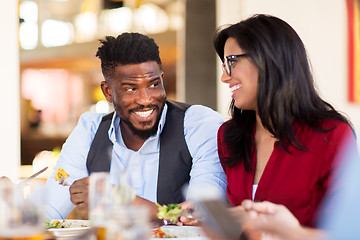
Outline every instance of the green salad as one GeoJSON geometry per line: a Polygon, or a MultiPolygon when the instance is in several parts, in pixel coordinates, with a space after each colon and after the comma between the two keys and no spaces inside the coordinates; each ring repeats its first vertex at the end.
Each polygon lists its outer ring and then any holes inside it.
{"type": "Polygon", "coordinates": [[[67,224],[66,225],[65,220],[54,220],[46,219],[45,222],[45,229],[58,228],[69,228],[71,224],[67,224]]]}
{"type": "Polygon", "coordinates": [[[183,211],[179,204],[175,204],[161,205],[157,203],[155,204],[158,206],[158,210],[157,217],[160,219],[170,219],[168,220],[172,223],[176,223],[182,212],[183,211]]]}

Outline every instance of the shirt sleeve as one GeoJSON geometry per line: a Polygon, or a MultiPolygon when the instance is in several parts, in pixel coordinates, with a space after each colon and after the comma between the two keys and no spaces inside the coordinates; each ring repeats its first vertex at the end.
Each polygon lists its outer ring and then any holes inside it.
{"type": "Polygon", "coordinates": [[[201,197],[203,196],[194,196],[194,194],[205,194],[206,191],[211,190],[212,193],[220,194],[222,198],[226,197],[225,192],[227,184],[226,177],[219,160],[217,149],[217,132],[220,126],[223,122],[222,116],[218,113],[207,107],[198,105],[193,105],[186,111],[184,119],[184,132],[185,138],[193,163],[191,171],[187,199],[201,197]]]}
{"type": "MultiPolygon", "coordinates": [[[[352,158],[356,159],[360,159],[359,154],[357,149],[356,138],[352,130],[348,124],[343,123],[339,123],[334,130],[330,131],[328,135],[329,146],[325,153],[326,158],[327,162],[322,164],[321,175],[325,189],[327,189],[325,202],[334,202],[340,195],[342,186],[339,184],[342,174],[341,172],[342,166],[347,164],[347,161],[352,158]]],[[[331,212],[333,206],[327,207],[331,204],[325,204],[322,210],[323,216],[331,212]]]]}
{"type": "Polygon", "coordinates": [[[75,207],[72,203],[70,199],[69,186],[64,186],[60,185],[55,181],[54,176],[57,169],[62,168],[69,174],[68,180],[70,184],[77,180],[88,176],[88,170],[87,172],[86,162],[89,149],[95,134],[103,116],[103,114],[88,113],[84,113],[80,117],[76,126],[62,147],[57,163],[52,174],[48,179],[46,185],[46,218],[53,219],[63,219],[67,217],[75,207]]]}
{"type": "Polygon", "coordinates": [[[360,236],[360,231],[359,227],[360,217],[359,213],[360,209],[359,203],[360,193],[358,186],[360,179],[360,158],[356,141],[350,136],[345,143],[342,154],[343,158],[338,167],[339,171],[336,177],[335,183],[338,185],[338,192],[335,198],[331,198],[328,196],[324,203],[324,207],[320,213],[320,221],[319,228],[324,229],[328,232],[332,239],[336,240],[345,239],[354,239],[355,236],[360,236]]]}

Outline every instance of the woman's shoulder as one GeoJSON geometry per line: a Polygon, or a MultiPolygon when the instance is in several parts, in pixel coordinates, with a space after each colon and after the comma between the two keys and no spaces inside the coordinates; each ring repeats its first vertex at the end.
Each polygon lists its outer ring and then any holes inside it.
{"type": "Polygon", "coordinates": [[[339,120],[333,119],[322,119],[322,120],[315,125],[316,126],[311,126],[307,124],[302,123],[298,124],[299,123],[294,123],[293,128],[296,134],[296,138],[303,144],[308,145],[306,144],[314,141],[323,142],[327,143],[332,142],[332,143],[341,142],[344,137],[348,138],[352,136],[353,139],[355,139],[355,136],[351,126],[347,123],[339,120]]]}
{"type": "Polygon", "coordinates": [[[318,131],[315,129],[319,129],[327,131],[325,132],[329,131],[336,130],[336,131],[351,130],[352,128],[349,123],[344,122],[336,119],[323,119],[315,125],[316,127],[308,125],[309,124],[299,123],[294,123],[296,128],[300,126],[300,128],[306,129],[307,128],[311,131],[318,131]]]}
{"type": "Polygon", "coordinates": [[[348,123],[335,119],[323,119],[321,123],[321,127],[326,130],[327,129],[331,129],[335,131],[351,131],[352,127],[348,123]]]}
{"type": "Polygon", "coordinates": [[[226,128],[230,126],[231,122],[231,118],[230,120],[225,121],[220,127],[218,131],[219,134],[223,134],[226,128]]]}
{"type": "Polygon", "coordinates": [[[320,123],[316,128],[308,126],[306,127],[308,130],[302,129],[304,130],[313,136],[326,136],[326,139],[342,139],[342,137],[354,135],[354,132],[350,124],[336,119],[322,119],[320,123]]]}

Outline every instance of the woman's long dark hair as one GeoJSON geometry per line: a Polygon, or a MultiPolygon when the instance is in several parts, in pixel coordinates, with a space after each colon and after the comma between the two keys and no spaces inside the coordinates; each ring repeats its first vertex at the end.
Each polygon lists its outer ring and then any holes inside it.
{"type": "MultiPolygon", "coordinates": [[[[320,98],[314,86],[314,82],[304,44],[293,28],[281,19],[267,15],[255,15],[247,19],[219,30],[214,40],[215,49],[220,58],[224,59],[224,46],[227,38],[235,38],[238,44],[251,58],[258,70],[257,106],[262,125],[278,140],[281,147],[288,151],[287,146],[291,145],[302,150],[306,150],[304,146],[298,141],[292,128],[292,123],[295,121],[301,124],[305,124],[321,132],[331,131],[333,129],[321,129],[321,123],[323,119],[335,119],[351,125],[347,118],[336,111],[331,105],[320,98]]],[[[243,111],[235,107],[233,99],[230,108],[232,118],[226,125],[223,138],[231,154],[230,158],[224,156],[226,165],[231,167],[242,161],[248,171],[251,167],[251,159],[254,153],[255,145],[253,137],[253,132],[256,120],[255,111],[245,110],[243,111]]]]}

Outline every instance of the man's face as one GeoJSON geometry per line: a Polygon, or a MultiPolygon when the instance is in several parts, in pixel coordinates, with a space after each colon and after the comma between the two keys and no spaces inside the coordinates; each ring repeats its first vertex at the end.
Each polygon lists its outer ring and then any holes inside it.
{"type": "Polygon", "coordinates": [[[102,90],[107,100],[113,103],[115,110],[122,120],[122,124],[126,124],[133,134],[145,139],[156,133],[161,113],[165,103],[166,95],[163,83],[163,75],[158,64],[153,61],[138,64],[124,65],[119,65],[115,68],[115,72],[111,77],[110,81],[101,83],[102,90]]]}

